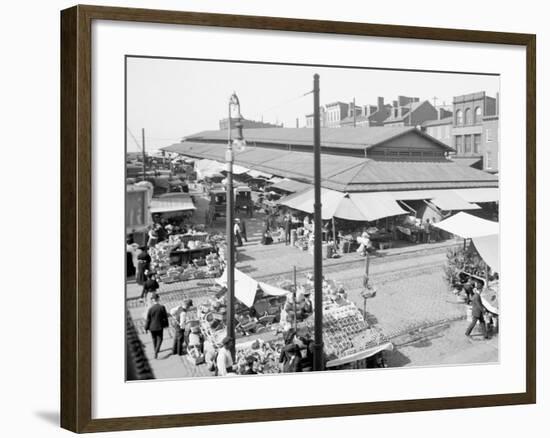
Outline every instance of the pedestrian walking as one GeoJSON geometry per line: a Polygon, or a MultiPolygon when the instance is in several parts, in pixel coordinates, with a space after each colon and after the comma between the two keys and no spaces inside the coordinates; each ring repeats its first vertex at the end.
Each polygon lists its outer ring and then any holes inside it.
{"type": "Polygon", "coordinates": [[[163,332],[166,327],[168,327],[168,314],[164,305],[159,304],[159,297],[157,293],[154,293],[151,297],[153,304],[149,309],[147,313],[145,328],[145,332],[150,331],[153,343],[154,353],[154,358],[157,359],[163,339],[163,332]]]}
{"type": "Polygon", "coordinates": [[[478,321],[480,325],[485,339],[488,339],[488,334],[486,326],[484,319],[484,313],[485,309],[482,303],[480,294],[481,292],[481,288],[476,286],[472,299],[472,321],[466,330],[465,335],[469,337],[471,333],[478,321]]]}
{"type": "Polygon", "coordinates": [[[474,280],[470,279],[463,285],[463,289],[466,296],[466,304],[470,304],[472,302],[472,298],[474,294],[474,280]]]}
{"type": "Polygon", "coordinates": [[[235,242],[237,247],[243,246],[242,236],[241,233],[241,229],[239,224],[239,220],[237,219],[234,224],[234,230],[235,242]]]}
{"type": "Polygon", "coordinates": [[[247,237],[246,224],[245,220],[241,218],[239,224],[240,224],[240,228],[242,239],[246,242],[248,242],[247,237]]]}
{"type": "Polygon", "coordinates": [[[139,252],[137,256],[138,265],[137,266],[136,277],[136,281],[139,285],[143,285],[147,279],[146,274],[150,266],[151,258],[146,247],[141,247],[139,252]]]}
{"type": "Polygon", "coordinates": [[[291,235],[292,223],[291,218],[288,214],[286,215],[285,216],[284,222],[285,234],[285,245],[289,245],[291,240],[291,235]]]}
{"type": "Polygon", "coordinates": [[[156,292],[159,288],[159,284],[156,279],[156,274],[150,271],[147,275],[147,280],[144,282],[141,296],[141,300],[145,299],[148,293],[156,293],[156,292]]]}

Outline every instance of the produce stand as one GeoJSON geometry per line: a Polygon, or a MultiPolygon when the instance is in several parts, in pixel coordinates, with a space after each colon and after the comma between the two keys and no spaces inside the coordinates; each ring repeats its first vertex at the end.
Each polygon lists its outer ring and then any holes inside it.
{"type": "Polygon", "coordinates": [[[194,279],[211,278],[217,277],[221,274],[222,264],[217,253],[217,247],[214,242],[207,241],[209,236],[205,233],[198,233],[194,234],[171,235],[168,240],[158,243],[155,247],[150,249],[151,261],[151,269],[156,272],[161,282],[166,283],[174,283],[180,281],[185,281],[194,279]]]}
{"type": "MultiPolygon", "coordinates": [[[[367,323],[361,312],[354,303],[347,299],[347,295],[341,286],[337,286],[332,280],[325,280],[323,286],[323,333],[324,351],[327,358],[326,368],[338,367],[365,359],[383,351],[389,351],[393,350],[393,345],[380,329],[367,323]]],[[[312,335],[314,331],[314,315],[311,315],[298,325],[298,333],[312,335]]],[[[299,285],[298,290],[303,292],[308,288],[312,288],[312,284],[299,285]]]]}
{"type": "MultiPolygon", "coordinates": [[[[284,347],[283,330],[288,329],[287,321],[281,321],[283,311],[289,304],[301,314],[295,324],[297,335],[312,339],[314,330],[314,313],[303,313],[304,295],[308,292],[312,293],[313,284],[310,280],[298,285],[296,294],[288,290],[291,286],[291,282],[283,281],[277,287],[258,282],[237,270],[236,281],[236,294],[237,298],[235,311],[236,339],[235,345],[237,374],[242,374],[245,369],[246,358],[253,355],[256,360],[255,369],[260,374],[282,373],[279,358],[284,347]],[[256,289],[248,291],[248,299],[239,289],[240,284],[249,288],[256,285],[256,289]]],[[[393,345],[383,333],[376,327],[369,325],[356,305],[347,299],[347,295],[341,286],[330,280],[325,280],[323,286],[323,337],[327,368],[342,368],[365,367],[369,359],[384,351],[392,351],[393,345]]],[[[204,351],[206,358],[213,357],[227,333],[226,328],[226,291],[223,275],[216,281],[219,285],[207,291],[197,307],[197,320],[205,340],[204,351]]],[[[302,356],[306,354],[305,347],[302,347],[302,356]]]]}

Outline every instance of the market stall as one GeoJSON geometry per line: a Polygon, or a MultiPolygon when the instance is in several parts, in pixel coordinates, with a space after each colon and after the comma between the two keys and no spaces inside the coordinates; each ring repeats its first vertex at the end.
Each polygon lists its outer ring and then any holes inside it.
{"type": "MultiPolygon", "coordinates": [[[[322,219],[332,221],[330,225],[326,225],[324,231],[332,236],[332,241],[338,235],[336,227],[336,219],[351,221],[357,223],[361,222],[365,225],[386,218],[406,214],[406,211],[401,208],[393,198],[383,193],[345,193],[321,188],[322,219]]],[[[312,214],[314,210],[313,204],[314,196],[313,188],[280,199],[279,204],[288,208],[312,214]]],[[[373,242],[380,248],[388,247],[394,235],[385,228],[371,226],[369,227],[374,238],[373,242]]],[[[309,231],[304,224],[305,233],[297,233],[297,246],[302,249],[309,248],[313,240],[309,231]]],[[[349,252],[352,240],[356,240],[357,236],[343,236],[343,241],[351,242],[341,247],[344,252],[349,252]]]]}
{"type": "Polygon", "coordinates": [[[497,325],[499,310],[499,284],[498,275],[500,271],[499,254],[499,223],[490,221],[461,212],[435,225],[435,226],[455,235],[464,238],[464,243],[462,247],[449,249],[447,253],[447,263],[445,269],[446,278],[459,297],[468,303],[469,297],[464,292],[464,285],[471,281],[481,286],[481,297],[483,305],[488,312],[492,324],[497,325]]]}
{"type": "MultiPolygon", "coordinates": [[[[393,350],[393,345],[378,327],[368,324],[359,308],[352,301],[347,298],[347,294],[343,287],[329,279],[323,281],[323,340],[325,347],[324,351],[327,359],[326,368],[342,367],[370,357],[384,351],[389,351],[393,350]]],[[[312,313],[297,325],[299,334],[312,336],[314,332],[314,317],[312,313]]],[[[312,290],[313,286],[312,281],[298,285],[298,296],[312,290]]]]}
{"type": "Polygon", "coordinates": [[[150,210],[151,214],[164,218],[169,218],[185,216],[186,217],[190,216],[196,208],[190,194],[186,193],[168,193],[151,199],[150,210]]]}
{"type": "Polygon", "coordinates": [[[170,283],[195,279],[218,277],[221,273],[222,267],[222,263],[218,254],[216,244],[208,239],[209,235],[206,233],[189,233],[187,234],[178,234],[169,236],[168,240],[160,242],[154,247],[149,250],[151,258],[151,269],[156,272],[161,282],[166,283],[170,283]]]}

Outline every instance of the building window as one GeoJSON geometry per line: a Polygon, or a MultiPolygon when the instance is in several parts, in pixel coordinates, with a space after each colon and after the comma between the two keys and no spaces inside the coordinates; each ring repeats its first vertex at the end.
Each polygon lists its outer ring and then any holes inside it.
{"type": "Polygon", "coordinates": [[[475,134],[474,137],[474,141],[473,150],[475,154],[479,154],[480,148],[481,138],[481,134],[475,134]]]}
{"type": "Polygon", "coordinates": [[[486,142],[491,142],[493,141],[492,134],[492,130],[489,128],[487,128],[486,131],[486,142]]]}
{"type": "Polygon", "coordinates": [[[461,136],[455,136],[455,145],[456,153],[460,155],[461,154],[463,154],[463,137],[461,136]]]}
{"type": "Polygon", "coordinates": [[[460,109],[456,111],[455,122],[456,125],[462,125],[463,123],[463,113],[460,109]]]}
{"type": "Polygon", "coordinates": [[[485,167],[487,169],[492,169],[492,161],[491,152],[487,151],[489,152],[486,152],[485,167]]]}
{"type": "Polygon", "coordinates": [[[472,151],[472,137],[471,135],[468,135],[464,136],[464,150],[465,154],[470,154],[472,151]]]}
{"type": "Polygon", "coordinates": [[[471,125],[472,123],[471,113],[471,109],[469,108],[467,108],[464,113],[464,123],[467,125],[471,125]]]}
{"type": "Polygon", "coordinates": [[[476,124],[480,124],[482,120],[482,114],[481,109],[480,107],[476,107],[475,110],[475,118],[474,123],[476,124]]]}

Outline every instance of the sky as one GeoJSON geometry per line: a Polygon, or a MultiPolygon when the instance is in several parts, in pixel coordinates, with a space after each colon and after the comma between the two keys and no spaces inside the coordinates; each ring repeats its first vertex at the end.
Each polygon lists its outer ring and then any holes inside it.
{"type": "Polygon", "coordinates": [[[320,105],[337,101],[352,102],[355,97],[357,105],[376,105],[378,96],[384,97],[386,103],[390,103],[400,95],[418,97],[436,104],[451,104],[453,96],[482,91],[494,97],[499,90],[499,79],[496,75],[420,72],[344,68],[276,65],[172,59],[140,58],[127,58],[127,152],[139,151],[141,147],[141,129],[145,129],[146,150],[152,151],[179,141],[183,137],[205,130],[216,130],[220,119],[227,117],[229,98],[234,91],[238,96],[241,106],[241,113],[244,118],[274,123],[283,123],[285,127],[295,127],[297,117],[301,126],[305,126],[305,115],[313,112],[313,95],[308,93],[313,89],[313,74],[320,74],[320,105]]]}

